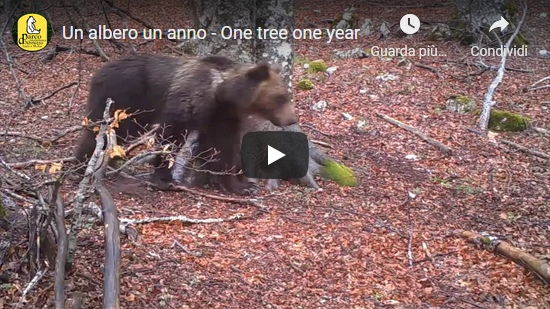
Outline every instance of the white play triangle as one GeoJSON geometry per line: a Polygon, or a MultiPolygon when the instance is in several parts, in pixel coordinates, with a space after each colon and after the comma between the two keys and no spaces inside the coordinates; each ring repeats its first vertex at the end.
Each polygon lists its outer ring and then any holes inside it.
{"type": "Polygon", "coordinates": [[[267,154],[268,160],[268,165],[272,164],[274,162],[286,156],[285,154],[272,147],[268,145],[268,156],[267,154]]]}

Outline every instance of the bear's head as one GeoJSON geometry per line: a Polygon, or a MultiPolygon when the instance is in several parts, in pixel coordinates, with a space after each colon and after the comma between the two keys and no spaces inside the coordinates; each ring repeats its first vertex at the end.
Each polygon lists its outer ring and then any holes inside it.
{"type": "Polygon", "coordinates": [[[244,117],[255,114],[269,120],[274,124],[278,126],[287,126],[297,123],[298,119],[293,106],[290,100],[290,95],[286,86],[281,77],[279,68],[270,66],[268,63],[261,63],[251,66],[244,66],[239,68],[227,76],[216,88],[216,100],[237,109],[240,114],[244,117]]]}

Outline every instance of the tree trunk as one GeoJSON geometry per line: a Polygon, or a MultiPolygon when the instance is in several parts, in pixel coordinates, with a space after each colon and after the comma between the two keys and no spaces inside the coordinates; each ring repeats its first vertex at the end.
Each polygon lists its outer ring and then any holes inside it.
{"type": "MultiPolygon", "coordinates": [[[[5,30],[10,33],[11,33],[15,20],[16,16],[18,15],[16,11],[14,12],[18,3],[16,0],[4,0],[4,7],[5,17],[6,15],[8,19],[6,22],[6,26],[5,30]]],[[[2,36],[5,33],[1,33],[2,36]]]]}
{"type": "Polygon", "coordinates": [[[259,27],[263,29],[284,29],[288,30],[288,35],[286,39],[261,39],[256,39],[256,57],[260,60],[266,60],[273,64],[281,65],[281,73],[283,78],[292,94],[292,78],[294,58],[293,43],[293,39],[292,32],[294,28],[294,0],[280,0],[278,1],[258,1],[257,14],[255,23],[256,29],[259,27]]]}
{"type": "Polygon", "coordinates": [[[255,40],[239,39],[224,39],[223,35],[230,36],[232,31],[234,34],[236,29],[254,29],[254,22],[252,17],[255,11],[255,0],[201,0],[199,11],[200,28],[205,29],[209,34],[214,33],[218,35],[209,35],[208,39],[199,41],[198,51],[199,55],[220,55],[229,57],[238,61],[251,63],[256,61],[254,44],[255,40]]]}
{"type": "MultiPolygon", "coordinates": [[[[211,36],[207,39],[198,41],[198,55],[216,54],[226,56],[242,62],[254,63],[264,60],[281,67],[281,73],[284,81],[288,84],[290,93],[292,94],[292,78],[294,58],[292,33],[294,24],[294,0],[276,0],[266,1],[244,0],[220,0],[214,1],[202,0],[199,10],[200,22],[200,27],[210,33],[216,32],[217,36],[211,36]],[[248,29],[252,30],[253,39],[222,39],[221,32],[223,27],[243,30],[248,29]],[[288,29],[288,37],[275,39],[268,38],[264,40],[258,39],[257,32],[258,27],[265,29],[288,29]]],[[[310,166],[308,174],[304,177],[293,181],[312,188],[319,188],[318,184],[314,181],[314,176],[321,174],[322,167],[329,157],[310,142],[310,166]]],[[[241,136],[250,131],[274,130],[297,131],[301,132],[300,126],[296,125],[286,128],[277,127],[268,121],[251,116],[244,125],[241,136]]],[[[266,187],[272,191],[278,186],[279,180],[267,181],[266,187]]]]}

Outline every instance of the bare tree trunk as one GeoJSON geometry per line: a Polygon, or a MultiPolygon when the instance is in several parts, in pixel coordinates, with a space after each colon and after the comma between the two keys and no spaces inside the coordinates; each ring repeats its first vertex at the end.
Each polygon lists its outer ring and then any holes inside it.
{"type": "MultiPolygon", "coordinates": [[[[10,33],[15,21],[16,12],[16,8],[19,2],[18,0],[4,0],[4,12],[8,19],[6,22],[6,26],[4,30],[9,31],[10,33]]],[[[2,36],[5,33],[1,33],[2,36]]]]}
{"type": "Polygon", "coordinates": [[[254,0],[201,0],[199,11],[200,21],[200,28],[207,30],[208,34],[216,33],[216,35],[209,35],[208,39],[200,40],[198,51],[199,55],[206,55],[211,54],[222,55],[243,62],[255,62],[254,43],[254,39],[236,39],[228,38],[235,34],[237,29],[244,29],[254,30],[254,20],[250,17],[254,16],[256,4],[254,0]]]}
{"type": "Polygon", "coordinates": [[[284,29],[288,30],[288,35],[286,39],[273,39],[269,38],[256,41],[257,54],[255,58],[268,61],[271,63],[280,65],[283,71],[281,71],[283,79],[287,84],[290,90],[292,89],[292,78],[294,57],[292,32],[294,28],[294,0],[280,0],[278,1],[258,1],[257,14],[255,22],[256,28],[260,27],[263,29],[284,29]]]}
{"type": "MultiPolygon", "coordinates": [[[[219,0],[215,1],[201,0],[201,5],[199,9],[200,21],[200,27],[211,33],[216,32],[217,36],[209,36],[209,39],[199,41],[198,55],[214,54],[223,55],[239,61],[253,63],[264,60],[281,67],[281,73],[284,80],[288,85],[292,95],[292,78],[294,58],[292,33],[294,25],[294,0],[275,0],[267,1],[245,0],[219,0]],[[252,31],[252,39],[225,39],[220,35],[223,27],[252,31]],[[288,29],[288,36],[284,38],[274,38],[258,39],[257,28],[268,29],[288,29]]],[[[319,188],[313,177],[321,173],[321,168],[327,160],[328,156],[311,143],[310,148],[310,168],[308,174],[300,179],[292,180],[306,186],[314,188],[319,188]],[[315,159],[311,154],[316,154],[315,159]],[[324,160],[318,160],[321,156],[324,160]]],[[[300,126],[296,125],[285,128],[276,127],[269,121],[253,117],[248,119],[249,123],[244,125],[242,135],[250,131],[273,130],[296,131],[301,132],[300,126]]],[[[272,190],[278,185],[271,181],[267,186],[272,190]]]]}

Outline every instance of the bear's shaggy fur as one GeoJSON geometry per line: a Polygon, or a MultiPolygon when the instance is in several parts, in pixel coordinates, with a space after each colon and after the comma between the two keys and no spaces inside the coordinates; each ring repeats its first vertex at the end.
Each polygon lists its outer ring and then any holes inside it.
{"type": "MultiPolygon", "coordinates": [[[[88,117],[93,121],[101,119],[107,98],[114,99],[113,110],[125,109],[130,113],[141,111],[131,120],[122,121],[117,132],[121,142],[128,138],[150,129],[152,125],[158,124],[162,126],[160,135],[163,140],[181,145],[187,132],[195,130],[199,132],[199,147],[203,150],[215,148],[220,152],[216,161],[207,163],[207,168],[217,172],[222,172],[238,164],[235,149],[240,143],[240,128],[244,119],[250,115],[257,115],[269,120],[276,125],[286,126],[297,122],[297,117],[289,100],[288,91],[281,78],[279,70],[266,63],[251,65],[238,63],[222,56],[211,56],[196,58],[180,58],[158,55],[140,55],[125,58],[107,63],[92,78],[87,108],[88,117]]],[[[238,177],[231,175],[217,176],[219,183],[229,191],[239,194],[253,193],[257,186],[251,182],[241,182],[238,177]]],[[[95,147],[95,133],[85,129],[76,152],[76,157],[79,162],[85,162],[91,155],[95,147]]],[[[156,168],[152,179],[161,187],[165,187],[172,182],[171,172],[163,158],[157,157],[154,164],[156,168]]]]}

